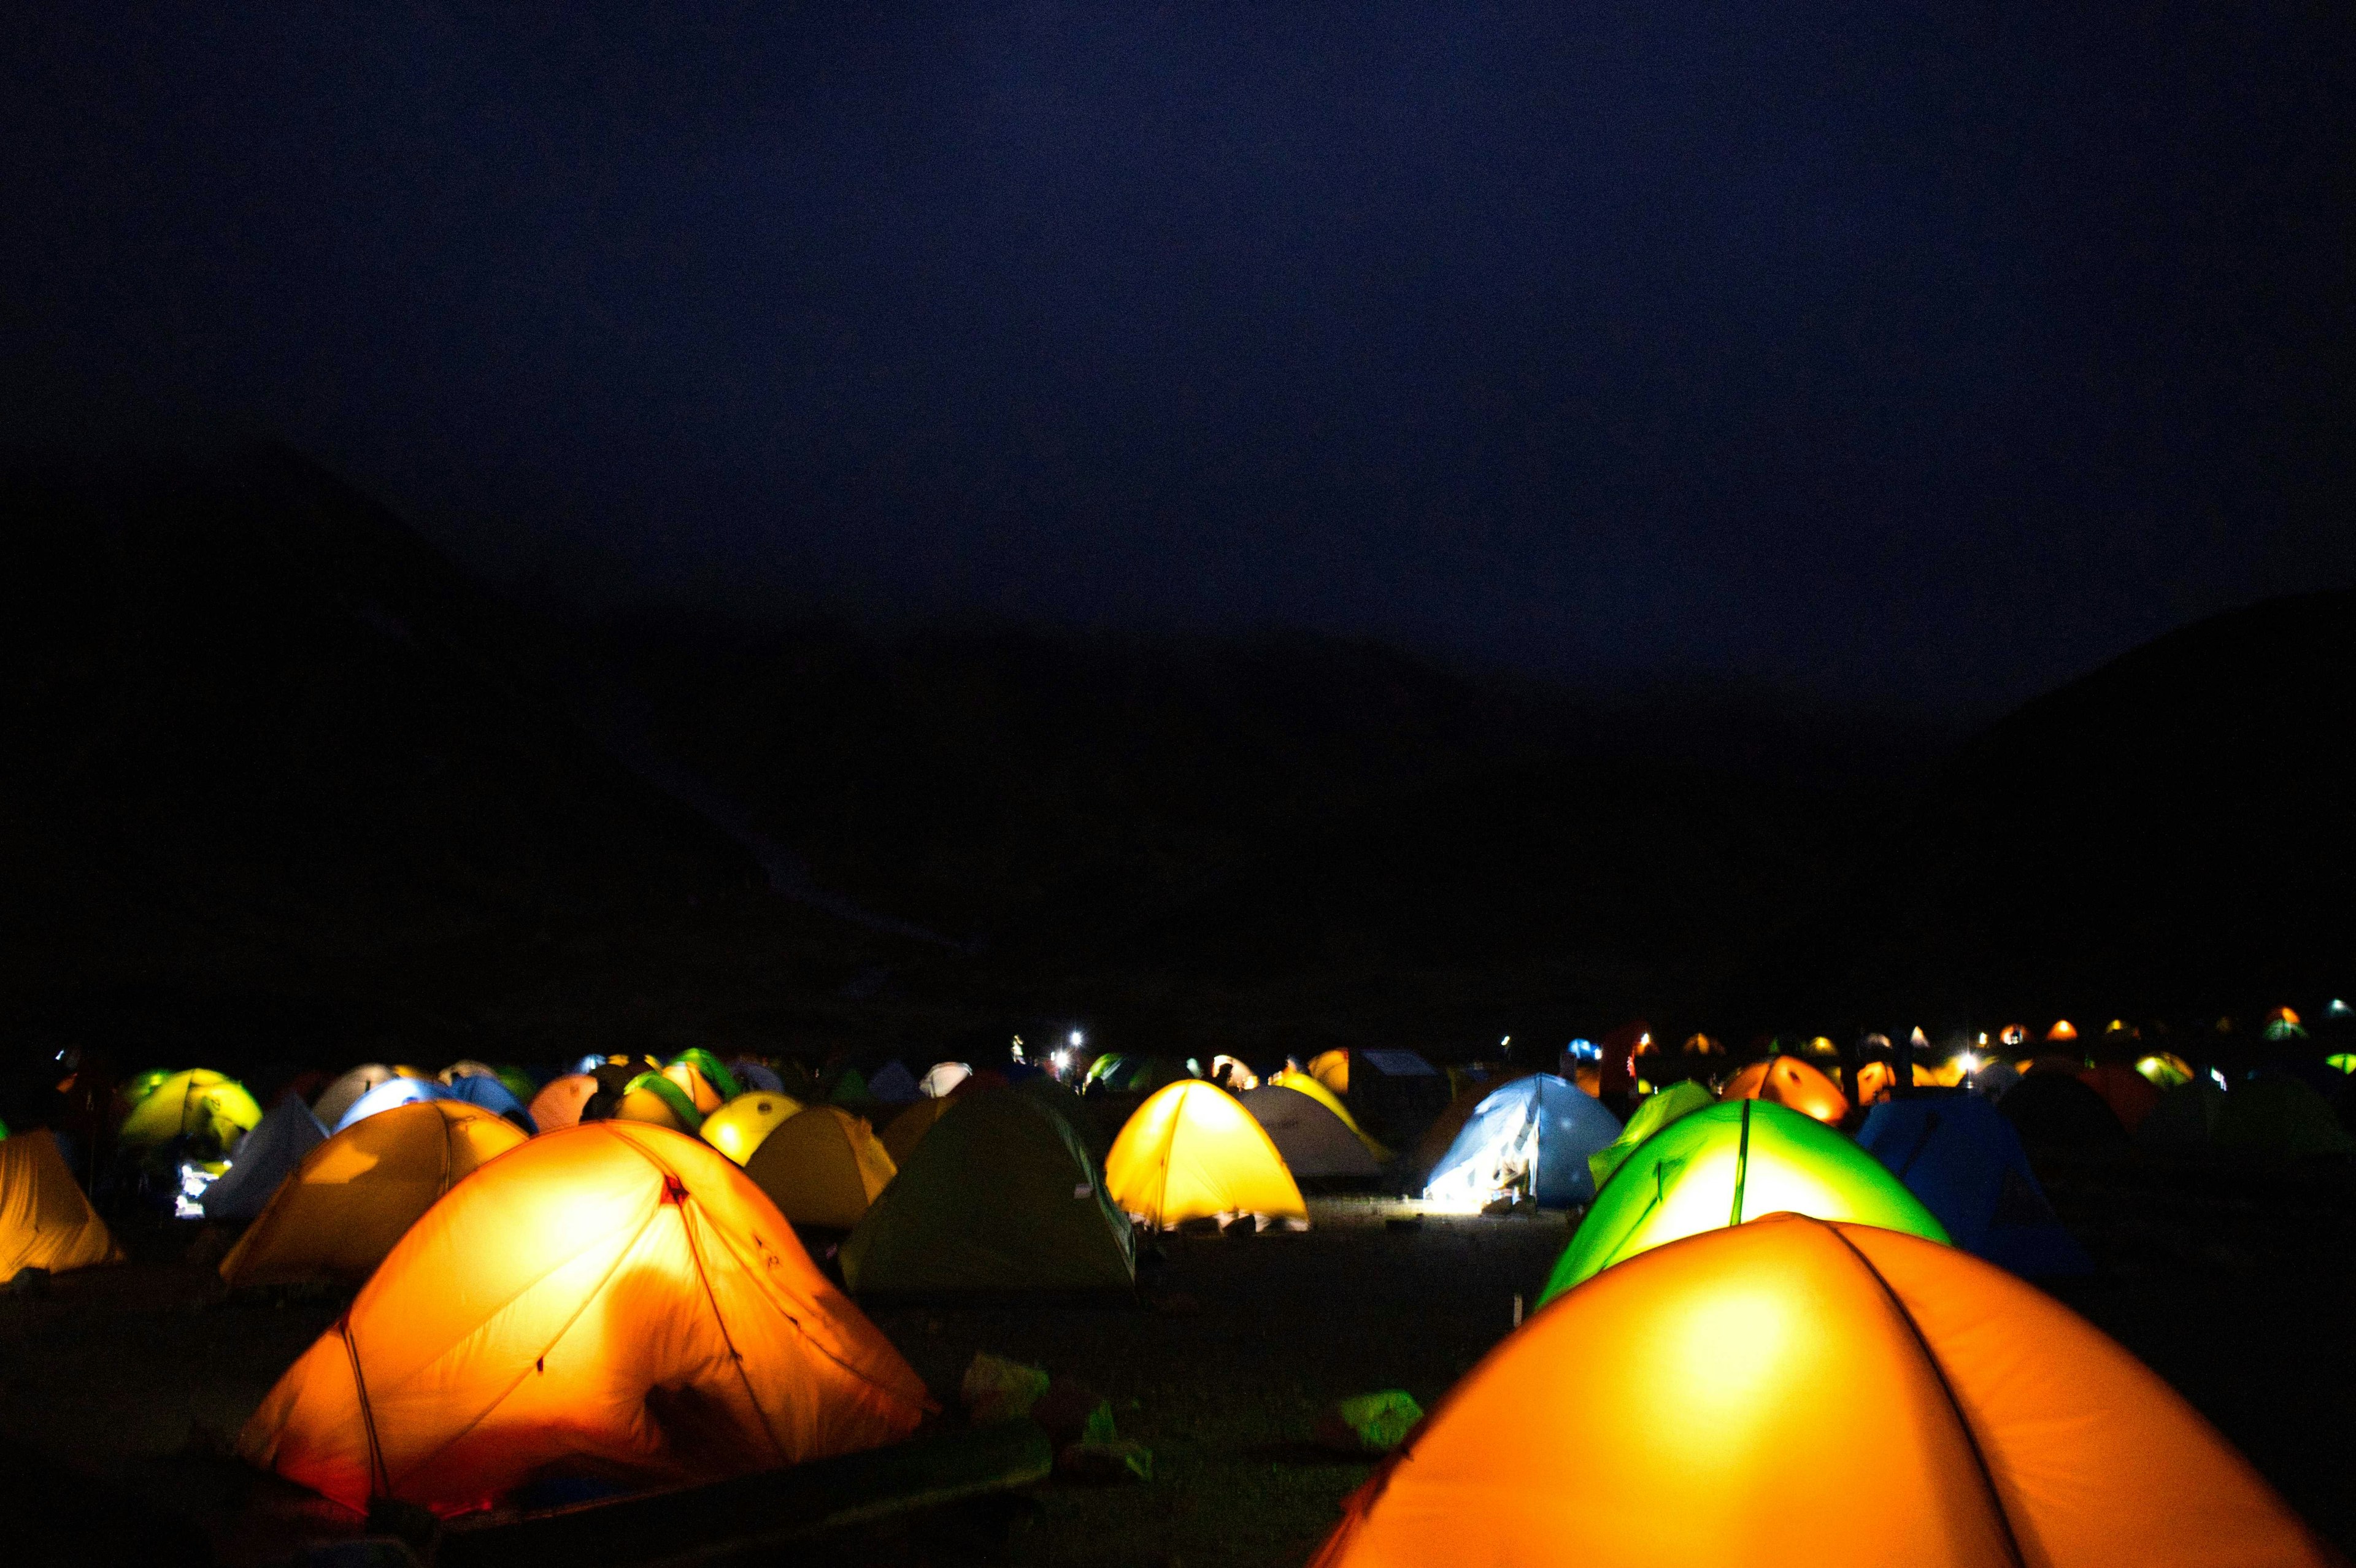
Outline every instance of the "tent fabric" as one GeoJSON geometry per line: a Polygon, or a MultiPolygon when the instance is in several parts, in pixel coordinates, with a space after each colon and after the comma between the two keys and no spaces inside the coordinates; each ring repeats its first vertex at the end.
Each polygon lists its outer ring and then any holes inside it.
{"type": "Polygon", "coordinates": [[[2145,1055],[2135,1063],[2135,1070],[2156,1088],[2162,1091],[2194,1081],[2199,1075],[2183,1058],[2172,1052],[2158,1051],[2145,1055]]]}
{"type": "Polygon", "coordinates": [[[1022,1093],[993,1093],[953,1101],[839,1250],[846,1285],[861,1297],[1051,1293],[1127,1294],[1135,1288],[1135,1243],[1130,1222],[1113,1205],[1077,1133],[1045,1106],[1022,1093]]]}
{"type": "Polygon", "coordinates": [[[2180,1152],[2208,1147],[2225,1106],[2226,1091],[2205,1080],[2194,1080],[2162,1090],[2155,1107],[2137,1127],[2134,1138],[2140,1147],[2158,1152],[2180,1152]]]}
{"type": "Polygon", "coordinates": [[[408,1104],[431,1100],[455,1100],[453,1091],[435,1079],[396,1077],[382,1082],[355,1101],[329,1129],[331,1133],[339,1132],[374,1115],[408,1104]]]}
{"type": "Polygon", "coordinates": [[[1640,1145],[1657,1131],[1686,1115],[1718,1103],[1711,1092],[1700,1083],[1685,1080],[1641,1101],[1613,1142],[1589,1157],[1591,1181],[1599,1192],[1613,1173],[1640,1145]]]}
{"type": "Polygon", "coordinates": [[[1543,1208],[1567,1208],[1591,1200],[1597,1194],[1589,1159],[1616,1141],[1622,1125],[1599,1101],[1558,1076],[1537,1073],[1494,1090],[1482,1102],[1430,1177],[1425,1190],[1426,1199],[1480,1205],[1508,1190],[1528,1193],[1543,1208]]]}
{"type": "Polygon", "coordinates": [[[2091,1273],[2092,1262],[2055,1215],[2011,1125],[1992,1103],[1966,1092],[1889,1101],[1872,1107],[1858,1135],[1858,1145],[1879,1159],[1936,1218],[1956,1245],[2026,1278],[2091,1273]]]}
{"type": "Polygon", "coordinates": [[[421,1078],[426,1076],[415,1069],[370,1062],[352,1069],[342,1074],[324,1090],[311,1107],[322,1126],[332,1129],[341,1125],[344,1115],[362,1096],[384,1083],[397,1077],[421,1078]]]}
{"type": "Polygon", "coordinates": [[[237,1146],[229,1169],[205,1189],[200,1202],[206,1218],[218,1221],[250,1220],[261,1214],[276,1190],[310,1151],[325,1142],[328,1134],[298,1096],[281,1099],[237,1146]]]}
{"type": "Polygon", "coordinates": [[[1729,1101],[1685,1116],[1646,1139],[1605,1184],[1550,1274],[1539,1301],[1548,1301],[1631,1257],[1685,1237],[1783,1211],[1902,1231],[1944,1244],[1950,1238],[1933,1214],[1876,1159],[1832,1127],[1771,1100],[1729,1101]]]}
{"type": "Polygon", "coordinates": [[[1297,1179],[1377,1177],[1381,1169],[1364,1144],[1339,1117],[1318,1100],[1288,1085],[1248,1090],[1239,1099],[1269,1136],[1289,1172],[1297,1179]]]}
{"type": "Polygon", "coordinates": [[[2014,1065],[2008,1061],[1997,1061],[1987,1063],[1967,1076],[1966,1083],[1970,1089],[1994,1102],[2000,1101],[2005,1094],[2020,1081],[2021,1074],[2014,1065]]]}
{"type": "Polygon", "coordinates": [[[239,1435],[240,1456],[355,1509],[386,1495],[449,1514],[486,1506],[530,1480],[590,1477],[633,1488],[701,1482],[880,1445],[909,1435],[930,1405],[923,1382],[884,1337],[821,1274],[752,1180],[710,1146],[667,1129],[604,1120],[536,1137],[457,1188],[400,1243],[346,1312],[283,1376],[239,1435]]]}
{"type": "Polygon", "coordinates": [[[884,1147],[897,1167],[905,1165],[918,1145],[937,1123],[946,1116],[954,1103],[948,1099],[925,1098],[908,1105],[891,1120],[882,1134],[884,1147]]]}
{"type": "Polygon", "coordinates": [[[591,1073],[575,1072],[554,1078],[534,1095],[528,1108],[536,1127],[543,1133],[577,1125],[587,1104],[599,1091],[599,1081],[591,1073]]]}
{"type": "Polygon", "coordinates": [[[804,1109],[799,1102],[780,1093],[748,1092],[732,1100],[703,1121],[698,1134],[741,1168],[748,1161],[756,1148],[775,1129],[804,1109]]]}
{"type": "Polygon", "coordinates": [[[707,1075],[697,1062],[681,1058],[659,1070],[660,1077],[676,1086],[685,1097],[699,1119],[720,1108],[727,1097],[717,1083],[707,1075]]]}
{"type": "Polygon", "coordinates": [[[539,1130],[526,1107],[501,1079],[494,1074],[468,1074],[450,1085],[451,1097],[461,1102],[475,1104],[515,1122],[529,1135],[539,1130]]]}
{"type": "MultiPolygon", "coordinates": [[[[1487,1097],[1505,1084],[1531,1075],[1526,1071],[1517,1070],[1473,1081],[1469,1073],[1447,1105],[1419,1136],[1411,1156],[1411,1170],[1428,1175],[1438,1168],[1463,1126],[1487,1097]]],[[[1287,1080],[1282,1086],[1294,1087],[1290,1075],[1280,1073],[1270,1081],[1287,1080]]],[[[1458,1074],[1451,1069],[1451,1084],[1458,1083],[1458,1074]]]]}
{"type": "Polygon", "coordinates": [[[1164,1086],[1141,1104],[1116,1137],[1106,1163],[1106,1180],[1115,1204],[1148,1227],[1169,1228],[1196,1218],[1248,1214],[1307,1223],[1305,1202],[1269,1136],[1235,1097],[1205,1082],[1189,1081],[1164,1086]]]}
{"type": "Polygon", "coordinates": [[[1392,1157],[1391,1151],[1366,1133],[1342,1101],[1321,1081],[1305,1073],[1280,1072],[1269,1080],[1271,1085],[1291,1089],[1314,1100],[1339,1119],[1365,1147],[1368,1153],[1378,1165],[1388,1163],[1392,1157]]]}
{"type": "Polygon", "coordinates": [[[744,1086],[711,1051],[700,1047],[691,1047],[679,1053],[669,1064],[691,1066],[716,1094],[721,1104],[743,1093],[744,1086]]]}
{"type": "Polygon", "coordinates": [[[772,1094],[785,1093],[783,1080],[776,1071],[765,1063],[746,1058],[737,1058],[728,1065],[746,1093],[756,1091],[772,1094]]]}
{"type": "Polygon", "coordinates": [[[761,1141],[744,1165],[745,1172],[790,1222],[847,1231],[856,1224],[896,1173],[896,1167],[864,1120],[833,1105],[816,1105],[783,1121],[761,1141]]]}
{"type": "Polygon", "coordinates": [[[691,1135],[700,1128],[703,1116],[687,1089],[665,1072],[643,1072],[630,1079],[620,1096],[613,1119],[626,1120],[661,1126],[691,1135]]]}
{"type": "Polygon", "coordinates": [[[232,1287],[321,1280],[355,1282],[365,1279],[435,1201],[477,1169],[529,1141],[519,1127],[486,1109],[445,1097],[412,1101],[356,1120],[306,1154],[219,1265],[221,1277],[232,1287]]]}
{"type": "Polygon", "coordinates": [[[1337,1097],[1346,1099],[1350,1085],[1350,1055],[1346,1050],[1331,1050],[1313,1056],[1305,1065],[1307,1072],[1337,1097]]]}
{"type": "Polygon", "coordinates": [[[919,1084],[920,1093],[927,1097],[946,1097],[973,1073],[969,1064],[958,1061],[945,1061],[936,1064],[926,1072],[919,1084]]]}
{"type": "Polygon", "coordinates": [[[1083,1099],[1067,1085],[1041,1072],[1023,1077],[1012,1085],[1013,1092],[1032,1099],[1061,1117],[1077,1136],[1098,1171],[1109,1153],[1111,1141],[1095,1113],[1083,1099]]]}
{"type": "Polygon", "coordinates": [[[873,1103],[864,1075],[855,1066],[845,1065],[835,1076],[826,1097],[829,1103],[844,1106],[863,1106],[873,1103]]]}
{"type": "Polygon", "coordinates": [[[1720,1093],[1723,1100],[1760,1099],[1799,1111],[1828,1125],[1837,1125],[1849,1112],[1849,1101],[1825,1072],[1804,1060],[1788,1056],[1775,1056],[1752,1063],[1738,1072],[1720,1093]]]}
{"type": "Polygon", "coordinates": [[[1663,1247],[1597,1278],[1536,1314],[1465,1375],[1352,1498],[1312,1568],[1390,1568],[1473,1562],[1490,1568],[1688,1563],[1864,1568],[1900,1563],[1954,1568],[2222,1568],[2229,1563],[2319,1568],[2338,1561],[2235,1450],[2166,1383],[2105,1336],[2041,1292],[1968,1253],[1885,1230],[1783,1214],[1663,1247]],[[1837,1456],[1855,1483],[1823,1490],[1805,1479],[1810,1456],[1837,1456]]]}
{"type": "Polygon", "coordinates": [[[70,1171],[50,1131],[39,1127],[0,1139],[0,1285],[28,1266],[55,1274],[120,1260],[124,1255],[70,1171]]]}
{"type": "Polygon", "coordinates": [[[1999,1110],[2011,1121],[2023,1144],[2031,1149],[2091,1154],[2116,1153],[2130,1147],[2126,1127],[2099,1093],[2077,1078],[2074,1066],[2063,1072],[2037,1065],[1997,1102],[1999,1110]]]}
{"type": "Polygon", "coordinates": [[[198,1147],[227,1153],[245,1133],[262,1121],[262,1110],[243,1085],[217,1072],[199,1069],[171,1072],[132,1105],[115,1135],[119,1146],[138,1148],[155,1147],[183,1137],[198,1147]]]}
{"type": "Polygon", "coordinates": [[[2131,1135],[2157,1105],[2158,1091],[2148,1080],[2133,1067],[2111,1063],[2079,1068],[2076,1076],[2098,1093],[2131,1135]]]}
{"type": "Polygon", "coordinates": [[[448,1086],[454,1086],[463,1078],[468,1076],[487,1076],[495,1078],[498,1076],[498,1070],[487,1063],[471,1059],[464,1059],[445,1068],[437,1075],[438,1081],[448,1086]]]}
{"type": "Polygon", "coordinates": [[[2287,1075],[2269,1073],[2235,1085],[2227,1093],[2211,1137],[2217,1147],[2278,1158],[2356,1154],[2356,1139],[2340,1126],[2328,1102],[2307,1083],[2287,1075]]]}
{"type": "Polygon", "coordinates": [[[921,1093],[916,1082],[905,1064],[895,1059],[887,1061],[869,1078],[868,1086],[869,1095],[880,1104],[893,1105],[906,1104],[919,1098],[921,1093]]]}

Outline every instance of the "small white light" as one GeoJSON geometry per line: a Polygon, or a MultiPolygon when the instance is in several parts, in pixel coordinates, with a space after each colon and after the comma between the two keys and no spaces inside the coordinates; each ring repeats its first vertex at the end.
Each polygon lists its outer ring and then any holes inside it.
{"type": "Polygon", "coordinates": [[[1076,1048],[1084,1043],[1084,1035],[1082,1030],[1076,1029],[1069,1032],[1068,1041],[1071,1046],[1076,1048]]]}
{"type": "Polygon", "coordinates": [[[2228,1087],[2226,1077],[2221,1070],[2211,1068],[2210,1075],[2221,1092],[2228,1087]]]}

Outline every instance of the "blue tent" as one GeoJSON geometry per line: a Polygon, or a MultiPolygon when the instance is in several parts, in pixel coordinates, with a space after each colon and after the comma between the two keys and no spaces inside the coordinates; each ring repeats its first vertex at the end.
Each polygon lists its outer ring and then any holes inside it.
{"type": "Polygon", "coordinates": [[[339,1132],[371,1115],[413,1101],[455,1098],[452,1088],[434,1080],[395,1077],[380,1083],[353,1103],[332,1130],[339,1132]]]}
{"type": "Polygon", "coordinates": [[[1476,1205],[1507,1190],[1527,1191],[1544,1207],[1562,1208],[1593,1200],[1595,1191],[1589,1157],[1612,1144],[1622,1131],[1618,1120],[1594,1098],[1562,1078],[1542,1073],[1506,1083],[1480,1102],[1428,1179],[1427,1199],[1476,1205]]]}
{"type": "Polygon", "coordinates": [[[1858,1144],[1876,1156],[1944,1225],[1958,1246],[2025,1277],[2092,1272],[2092,1261],[2054,1215],[2010,1122],[1985,1097],[1963,1090],[1887,1101],[1873,1106],[1858,1135],[1858,1144]]]}
{"type": "Polygon", "coordinates": [[[483,1107],[513,1122],[528,1133],[536,1135],[538,1129],[527,1108],[499,1079],[487,1074],[470,1073],[459,1077],[448,1086],[451,1097],[483,1107]]]}

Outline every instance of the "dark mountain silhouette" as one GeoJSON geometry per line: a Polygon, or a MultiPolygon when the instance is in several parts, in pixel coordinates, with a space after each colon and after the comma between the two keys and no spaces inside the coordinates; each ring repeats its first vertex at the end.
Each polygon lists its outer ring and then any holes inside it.
{"type": "Polygon", "coordinates": [[[1943,1011],[1947,1017],[2219,1014],[2296,997],[2319,1002],[2356,982],[2356,592],[2344,591],[2272,600],[2179,629],[2016,711],[1965,745],[1928,784],[1904,828],[1871,857],[1818,926],[1749,982],[1783,1009],[1943,1011]]]}

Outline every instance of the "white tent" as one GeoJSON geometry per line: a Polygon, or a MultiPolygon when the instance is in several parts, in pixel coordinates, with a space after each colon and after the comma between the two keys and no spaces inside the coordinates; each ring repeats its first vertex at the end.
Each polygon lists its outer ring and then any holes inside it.
{"type": "Polygon", "coordinates": [[[1287,1087],[1261,1087],[1241,1094],[1242,1103],[1260,1123],[1296,1179],[1329,1177],[1375,1177],[1380,1169],[1363,1140],[1327,1107],[1310,1095],[1287,1087]]]}
{"type": "Polygon", "coordinates": [[[314,1116],[325,1126],[336,1126],[353,1104],[371,1090],[398,1075],[393,1068],[379,1063],[370,1063],[353,1068],[333,1082],[310,1106],[314,1116]]]}
{"type": "Polygon", "coordinates": [[[327,1140],[327,1131],[297,1095],[287,1093],[234,1147],[229,1169],[205,1189],[200,1202],[206,1218],[212,1220],[251,1220],[260,1214],[284,1179],[309,1150],[327,1140]]]}
{"type": "Polygon", "coordinates": [[[933,1098],[946,1097],[972,1075],[972,1070],[966,1062],[944,1061],[934,1065],[925,1075],[918,1086],[923,1095],[933,1098]]]}

